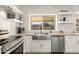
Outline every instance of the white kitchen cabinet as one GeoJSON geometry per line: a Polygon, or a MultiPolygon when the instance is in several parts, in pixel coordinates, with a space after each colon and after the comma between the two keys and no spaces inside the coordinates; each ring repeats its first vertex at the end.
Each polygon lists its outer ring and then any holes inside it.
{"type": "Polygon", "coordinates": [[[2,46],[0,46],[0,53],[1,55],[2,46]]]}
{"type": "Polygon", "coordinates": [[[25,36],[24,43],[24,53],[30,53],[31,51],[31,46],[32,40],[32,36],[25,36]]]}
{"type": "Polygon", "coordinates": [[[65,36],[65,53],[70,53],[74,51],[74,49],[73,45],[75,44],[75,39],[74,41],[75,36],[65,36]]]}
{"type": "Polygon", "coordinates": [[[79,53],[79,36],[75,36],[76,38],[76,45],[75,43],[76,48],[76,52],[79,53]]]}
{"type": "Polygon", "coordinates": [[[79,53],[79,36],[65,36],[65,53],[79,53]]]}
{"type": "Polygon", "coordinates": [[[32,45],[31,52],[34,53],[51,53],[51,40],[34,40],[32,41],[32,45]]]}

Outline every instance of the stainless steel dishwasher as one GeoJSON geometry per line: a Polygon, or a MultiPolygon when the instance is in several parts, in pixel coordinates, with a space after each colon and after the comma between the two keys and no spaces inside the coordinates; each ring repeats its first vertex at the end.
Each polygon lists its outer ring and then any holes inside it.
{"type": "Polygon", "coordinates": [[[54,53],[61,53],[59,54],[64,53],[65,49],[64,40],[64,36],[52,36],[51,45],[51,52],[54,53]]]}

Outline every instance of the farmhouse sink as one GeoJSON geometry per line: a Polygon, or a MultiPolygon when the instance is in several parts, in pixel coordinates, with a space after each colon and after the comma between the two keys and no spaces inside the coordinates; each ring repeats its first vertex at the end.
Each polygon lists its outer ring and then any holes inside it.
{"type": "Polygon", "coordinates": [[[31,39],[36,40],[46,40],[50,39],[51,36],[49,34],[45,33],[37,33],[31,37],[33,38],[31,39]]]}
{"type": "Polygon", "coordinates": [[[49,34],[47,33],[34,33],[34,35],[39,36],[47,36],[49,34]]]}

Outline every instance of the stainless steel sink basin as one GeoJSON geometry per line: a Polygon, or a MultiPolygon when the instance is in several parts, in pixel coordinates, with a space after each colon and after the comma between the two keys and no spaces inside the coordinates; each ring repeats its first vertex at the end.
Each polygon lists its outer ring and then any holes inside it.
{"type": "Polygon", "coordinates": [[[51,36],[43,34],[39,34],[37,35],[33,35],[32,38],[34,40],[47,40],[51,38],[51,36]]]}

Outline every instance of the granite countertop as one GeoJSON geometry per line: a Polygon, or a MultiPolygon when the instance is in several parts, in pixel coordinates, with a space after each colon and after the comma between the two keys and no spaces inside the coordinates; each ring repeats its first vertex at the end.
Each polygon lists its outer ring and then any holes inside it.
{"type": "Polygon", "coordinates": [[[5,39],[7,39],[12,36],[22,36],[20,37],[25,36],[25,33],[20,33],[18,34],[13,35],[9,34],[6,34],[0,35],[0,40],[5,39]]]}
{"type": "MultiPolygon", "coordinates": [[[[72,35],[76,35],[77,36],[78,35],[79,37],[79,33],[64,33],[56,32],[56,33],[44,34],[45,35],[57,36],[63,36],[72,35]]],[[[38,35],[39,35],[39,34],[29,33],[24,34],[27,36],[38,35]]],[[[42,34],[40,34],[40,35],[41,35],[42,34]]]]}
{"type": "Polygon", "coordinates": [[[10,33],[8,32],[0,32],[0,35],[4,35],[10,33]]]}
{"type": "Polygon", "coordinates": [[[50,35],[57,35],[62,36],[66,36],[69,35],[67,36],[72,35],[78,35],[79,37],[79,33],[53,33],[50,35]]]}
{"type": "Polygon", "coordinates": [[[29,36],[31,36],[35,34],[33,33],[27,33],[24,35],[29,36]]]}
{"type": "Polygon", "coordinates": [[[10,34],[3,34],[5,35],[0,35],[0,39],[7,39],[8,38],[10,34]]]}
{"type": "Polygon", "coordinates": [[[13,35],[14,36],[25,36],[27,34],[25,33],[20,33],[13,35]]]}

